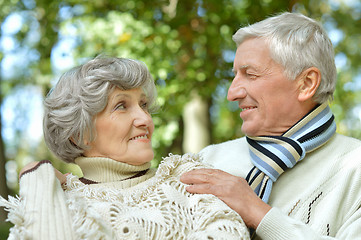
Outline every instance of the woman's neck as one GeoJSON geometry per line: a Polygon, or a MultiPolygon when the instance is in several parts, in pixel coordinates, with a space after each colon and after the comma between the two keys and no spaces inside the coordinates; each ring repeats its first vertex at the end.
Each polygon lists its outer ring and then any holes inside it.
{"type": "Polygon", "coordinates": [[[100,183],[120,181],[130,179],[135,177],[139,177],[140,175],[145,173],[150,167],[151,163],[146,163],[142,165],[137,166],[124,163],[113,160],[108,158],[98,157],[80,157],[75,160],[75,162],[81,169],[83,173],[83,177],[88,180],[95,183],[100,183]]]}

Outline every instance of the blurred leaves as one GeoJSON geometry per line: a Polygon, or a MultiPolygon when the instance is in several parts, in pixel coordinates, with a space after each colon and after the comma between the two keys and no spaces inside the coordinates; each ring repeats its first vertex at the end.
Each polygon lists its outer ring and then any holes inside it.
{"type": "MultiPolygon", "coordinates": [[[[338,70],[338,83],[332,108],[335,113],[339,132],[348,135],[361,138],[360,110],[361,74],[360,68],[361,56],[361,19],[361,3],[355,1],[327,0],[282,1],[258,0],[254,1],[248,0],[155,0],[151,1],[131,0],[97,0],[93,1],[71,0],[14,0],[8,1],[0,0],[0,16],[2,20],[2,27],[6,19],[14,14],[19,14],[22,19],[20,30],[8,36],[13,41],[15,48],[10,52],[4,46],[4,28],[1,33],[2,44],[0,51],[3,69],[2,74],[11,77],[1,80],[1,95],[6,96],[12,95],[17,87],[36,85],[45,96],[62,72],[99,54],[105,54],[138,59],[146,63],[155,80],[158,90],[160,111],[153,116],[156,129],[153,140],[156,155],[154,165],[169,153],[183,153],[182,147],[184,124],[182,115],[184,106],[192,99],[192,92],[196,92],[209,107],[209,124],[205,126],[211,134],[211,143],[217,143],[242,136],[238,106],[226,100],[227,89],[232,79],[232,63],[236,46],[231,39],[234,32],[241,26],[258,21],[276,13],[290,10],[303,13],[322,22],[334,41],[338,70]],[[19,64],[7,65],[10,56],[16,56],[19,64]]],[[[24,141],[20,131],[19,136],[14,142],[6,142],[6,146],[18,146],[17,150],[6,157],[10,160],[17,160],[21,168],[24,154],[38,160],[45,158],[53,159],[58,168],[65,168],[46,149],[43,141],[35,147],[19,144],[24,141]]],[[[68,168],[63,171],[79,171],[73,168],[68,168]]]]}

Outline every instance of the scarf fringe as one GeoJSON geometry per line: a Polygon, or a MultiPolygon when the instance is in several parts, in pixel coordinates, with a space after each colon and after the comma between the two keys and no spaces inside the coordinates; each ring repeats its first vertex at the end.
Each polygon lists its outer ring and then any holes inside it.
{"type": "Polygon", "coordinates": [[[113,232],[103,224],[104,221],[94,209],[88,205],[84,198],[80,195],[76,194],[68,198],[67,203],[69,209],[72,217],[72,225],[75,233],[76,239],[98,239],[102,240],[111,239],[115,239],[115,236],[113,232]]]}
{"type": "Polygon", "coordinates": [[[30,239],[29,233],[27,231],[27,227],[29,226],[30,222],[25,220],[24,215],[25,217],[25,202],[18,196],[14,197],[10,196],[8,200],[5,199],[0,196],[0,206],[6,208],[4,209],[8,212],[8,216],[6,220],[8,222],[10,222],[15,225],[10,229],[9,237],[8,240],[13,240],[17,239],[21,240],[26,239],[30,239]]]}

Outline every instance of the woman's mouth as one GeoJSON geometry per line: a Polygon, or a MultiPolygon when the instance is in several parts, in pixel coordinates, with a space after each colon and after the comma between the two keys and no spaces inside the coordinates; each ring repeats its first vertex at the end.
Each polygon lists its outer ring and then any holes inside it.
{"type": "Polygon", "coordinates": [[[146,135],[139,135],[141,136],[137,136],[130,139],[131,140],[145,139],[148,139],[148,136],[146,135]]]}

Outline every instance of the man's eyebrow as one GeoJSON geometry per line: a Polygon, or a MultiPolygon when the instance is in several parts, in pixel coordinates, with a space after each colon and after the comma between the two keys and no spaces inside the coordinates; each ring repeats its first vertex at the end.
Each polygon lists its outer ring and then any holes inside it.
{"type": "MultiPolygon", "coordinates": [[[[241,69],[239,70],[247,68],[250,66],[248,65],[243,65],[241,66],[237,69],[241,69]]],[[[235,73],[236,73],[236,71],[233,67],[232,69],[232,72],[235,73]]]]}

